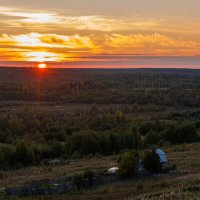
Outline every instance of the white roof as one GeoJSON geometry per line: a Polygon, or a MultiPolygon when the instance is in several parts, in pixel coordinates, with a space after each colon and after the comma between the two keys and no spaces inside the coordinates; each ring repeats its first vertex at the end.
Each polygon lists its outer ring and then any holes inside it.
{"type": "Polygon", "coordinates": [[[116,172],[120,169],[118,167],[115,167],[108,169],[108,173],[113,174],[118,173],[116,172]]]}
{"type": "Polygon", "coordinates": [[[156,154],[159,156],[161,164],[162,163],[164,163],[168,162],[168,159],[166,153],[161,149],[156,149],[156,154]]]}

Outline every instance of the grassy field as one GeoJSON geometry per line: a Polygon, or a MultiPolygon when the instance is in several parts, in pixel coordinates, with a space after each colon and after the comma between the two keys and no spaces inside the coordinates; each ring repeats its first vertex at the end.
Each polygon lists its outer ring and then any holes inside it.
{"type": "MultiPolygon", "coordinates": [[[[33,197],[15,198],[2,196],[1,199],[16,200],[16,199],[29,200],[60,200],[69,199],[76,200],[89,199],[94,200],[99,199],[125,199],[129,200],[136,199],[140,200],[145,199],[200,199],[200,155],[200,142],[195,144],[193,144],[174,146],[166,149],[171,163],[176,163],[178,168],[177,173],[173,174],[143,178],[136,180],[125,181],[95,188],[89,191],[82,191],[77,193],[55,196],[43,196],[33,197]]],[[[72,161],[70,163],[60,166],[51,167],[51,168],[46,167],[28,168],[24,170],[6,172],[2,174],[0,181],[0,186],[4,187],[16,185],[20,185],[28,181],[45,179],[65,175],[78,173],[86,169],[103,170],[116,165],[117,156],[110,156],[112,157],[107,157],[87,159],[72,161]]]]}

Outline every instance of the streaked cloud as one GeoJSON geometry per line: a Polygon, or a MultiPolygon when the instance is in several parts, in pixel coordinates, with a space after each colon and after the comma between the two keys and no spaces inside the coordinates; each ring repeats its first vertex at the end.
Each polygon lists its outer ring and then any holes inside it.
{"type": "MultiPolygon", "coordinates": [[[[99,37],[93,34],[88,36],[74,35],[41,34],[41,33],[31,33],[27,34],[12,35],[4,34],[0,37],[0,44],[1,60],[7,60],[5,59],[24,61],[77,61],[82,59],[87,60],[96,60],[97,56],[108,54],[112,55],[116,54],[143,55],[175,55],[192,56],[200,54],[200,42],[188,40],[184,40],[181,38],[172,37],[157,33],[151,34],[131,34],[127,35],[123,34],[105,34],[99,37]]],[[[104,57],[104,61],[108,60],[108,57],[104,57]]]]}
{"type": "MultiPolygon", "coordinates": [[[[92,41],[88,36],[73,35],[67,36],[51,34],[28,33],[30,34],[15,35],[11,35],[3,34],[0,38],[0,49],[3,49],[9,52],[10,49],[18,49],[21,51],[17,52],[18,60],[39,61],[59,61],[66,60],[66,54],[70,57],[76,53],[77,54],[81,52],[88,53],[98,52],[98,48],[92,41]]],[[[16,52],[13,53],[13,58],[16,58],[16,52]]],[[[7,54],[12,58],[12,54],[7,54]]],[[[6,58],[5,54],[3,57],[6,58]]]]}
{"type": "Polygon", "coordinates": [[[54,53],[43,51],[44,52],[40,51],[36,51],[38,52],[30,51],[32,52],[23,52],[23,56],[27,59],[25,60],[32,61],[41,62],[54,61],[58,61],[62,60],[62,58],[60,54],[54,53]]]}
{"type": "Polygon", "coordinates": [[[47,47],[58,48],[60,47],[73,49],[88,48],[95,48],[95,46],[92,42],[89,36],[81,36],[77,34],[75,35],[67,36],[52,34],[46,34],[32,33],[28,33],[30,34],[11,35],[3,34],[1,38],[0,39],[1,42],[12,43],[18,45],[16,46],[35,47],[47,47]]]}
{"type": "Polygon", "coordinates": [[[34,30],[43,28],[48,30],[51,29],[61,28],[67,30],[67,29],[78,30],[84,30],[95,31],[108,32],[118,30],[142,29],[146,29],[155,27],[159,25],[159,22],[149,18],[144,19],[137,16],[133,16],[127,19],[122,19],[113,17],[94,15],[80,16],[74,15],[76,16],[63,15],[62,13],[43,11],[36,11],[32,10],[15,8],[5,7],[0,7],[0,15],[3,15],[5,19],[4,22],[6,24],[10,27],[17,28],[24,27],[34,30]]]}
{"type": "Polygon", "coordinates": [[[57,13],[49,12],[44,12],[40,11],[38,12],[30,10],[25,9],[21,9],[8,7],[0,7],[0,14],[3,15],[10,17],[16,17],[15,18],[15,20],[13,18],[12,19],[8,19],[8,22],[12,23],[14,21],[12,20],[24,23],[56,23],[62,20],[62,18],[58,16],[58,14],[57,13]]]}
{"type": "Polygon", "coordinates": [[[123,51],[133,54],[144,54],[165,55],[194,55],[200,53],[200,42],[197,41],[185,40],[182,38],[178,38],[180,37],[175,38],[161,34],[156,33],[152,34],[131,34],[129,35],[113,34],[106,37],[107,45],[112,53],[113,51],[121,53],[123,51]]]}
{"type": "MultiPolygon", "coordinates": [[[[94,12],[91,10],[84,9],[79,6],[79,10],[76,10],[76,6],[71,9],[67,9],[60,6],[54,8],[46,6],[31,6],[27,3],[29,6],[14,6],[10,3],[8,4],[4,3],[0,8],[0,60],[25,61],[79,62],[80,60],[89,61],[101,61],[105,62],[114,59],[115,62],[120,61],[120,62],[129,60],[130,57],[122,55],[138,55],[167,56],[171,55],[182,56],[187,56],[200,55],[200,41],[199,37],[200,31],[200,25],[194,18],[180,17],[177,15],[171,16],[153,13],[148,14],[141,12],[137,13],[137,5],[134,9],[127,8],[128,5],[133,5],[132,0],[126,0],[127,5],[121,2],[120,5],[129,10],[129,13],[104,12],[101,7],[101,12],[94,12]]],[[[63,5],[67,6],[67,3],[63,2],[63,5]]],[[[69,6],[73,4],[70,0],[69,6]]],[[[143,9],[143,5],[138,8],[143,9]]],[[[97,4],[91,4],[94,6],[97,4]]],[[[134,4],[139,5],[139,3],[134,4]]]]}

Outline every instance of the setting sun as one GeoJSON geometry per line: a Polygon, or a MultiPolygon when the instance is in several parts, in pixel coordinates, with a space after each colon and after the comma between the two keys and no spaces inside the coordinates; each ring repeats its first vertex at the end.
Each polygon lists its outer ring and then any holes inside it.
{"type": "Polygon", "coordinates": [[[39,63],[38,66],[38,68],[43,69],[47,67],[48,66],[44,63],[39,63]]]}

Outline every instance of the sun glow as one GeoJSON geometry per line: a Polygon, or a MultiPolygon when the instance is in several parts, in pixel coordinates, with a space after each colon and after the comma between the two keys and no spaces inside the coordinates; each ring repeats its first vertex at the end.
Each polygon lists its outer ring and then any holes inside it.
{"type": "Polygon", "coordinates": [[[38,68],[43,69],[47,68],[47,67],[46,63],[39,63],[38,66],[38,68]]]}
{"type": "Polygon", "coordinates": [[[25,53],[26,60],[31,61],[41,62],[50,61],[59,61],[59,56],[55,53],[45,52],[41,52],[37,51],[39,52],[29,52],[25,53]]]}
{"type": "MultiPolygon", "coordinates": [[[[84,11],[77,14],[73,10],[63,9],[63,7],[57,8],[51,5],[43,7],[43,2],[40,10],[35,4],[32,8],[30,2],[27,7],[20,4],[16,7],[9,4],[3,3],[0,7],[0,22],[1,26],[0,33],[0,62],[4,61],[15,62],[20,61],[34,64],[36,68],[39,63],[48,63],[50,68],[59,63],[80,65],[78,64],[83,62],[86,66],[94,62],[98,64],[106,62],[113,64],[112,62],[128,62],[133,58],[125,55],[140,56],[138,55],[151,56],[198,56],[198,61],[200,53],[200,41],[198,37],[200,33],[200,26],[196,17],[194,19],[187,16],[178,17],[176,14],[174,17],[151,15],[146,13],[140,14],[136,12],[134,15],[124,13],[123,16],[117,13],[113,15],[100,11],[95,14],[95,12],[84,11]]],[[[65,4],[62,0],[62,5],[73,7],[70,1],[65,4]]],[[[134,0],[126,5],[133,5],[134,0]]],[[[149,0],[140,0],[147,2],[149,0]]],[[[161,7],[165,4],[161,3],[161,7]]],[[[135,66],[138,63],[134,62],[135,66]]],[[[21,0],[15,0],[16,2],[21,0]]]]}

